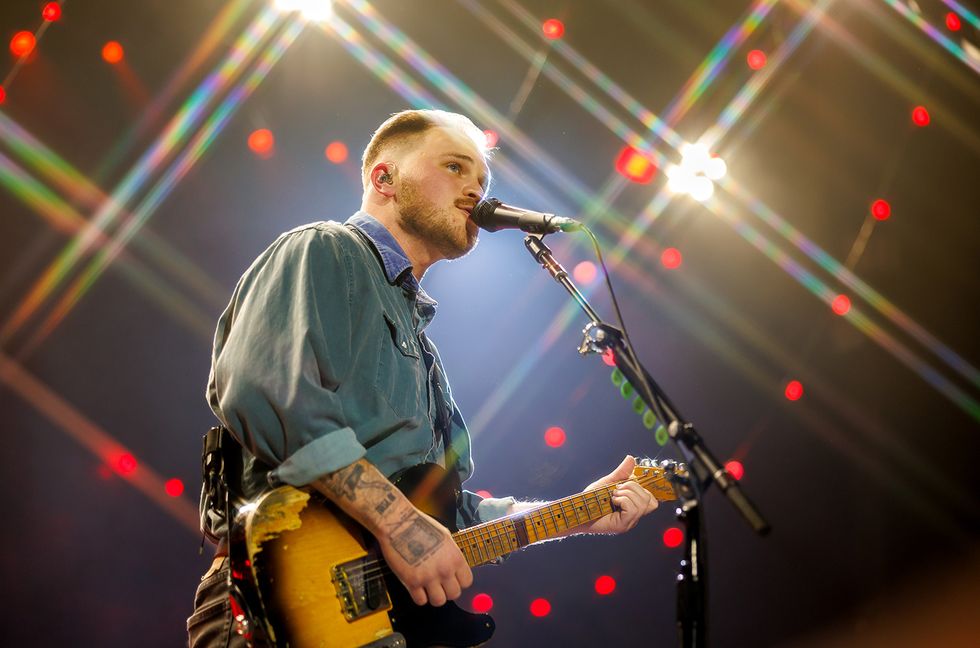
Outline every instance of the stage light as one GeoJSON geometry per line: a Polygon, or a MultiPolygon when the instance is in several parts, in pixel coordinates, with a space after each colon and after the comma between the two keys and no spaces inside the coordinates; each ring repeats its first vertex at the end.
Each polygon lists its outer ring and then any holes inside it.
{"type": "Polygon", "coordinates": [[[871,208],[871,213],[875,219],[882,221],[886,220],[890,217],[891,209],[890,204],[886,201],[882,199],[878,199],[873,202],[871,208]]]}
{"type": "Polygon", "coordinates": [[[136,471],[138,465],[137,461],[133,455],[129,453],[123,453],[116,458],[115,463],[115,467],[118,473],[122,475],[129,475],[136,471]]]}
{"type": "Polygon", "coordinates": [[[499,139],[499,135],[493,130],[488,129],[483,131],[486,139],[486,148],[490,149],[496,147],[498,143],[499,139]]]}
{"type": "Polygon", "coordinates": [[[305,19],[316,22],[322,22],[328,20],[332,15],[332,3],[328,0],[274,0],[274,6],[279,10],[285,13],[294,12],[299,12],[305,19]]]}
{"type": "Polygon", "coordinates": [[[175,498],[180,496],[184,491],[184,484],[180,479],[172,478],[165,483],[165,490],[168,495],[175,498]]]}
{"type": "Polygon", "coordinates": [[[532,601],[530,605],[530,611],[533,616],[538,617],[543,617],[548,615],[552,609],[550,603],[547,599],[539,598],[532,601]]]}
{"type": "Polygon", "coordinates": [[[956,13],[950,12],[946,14],[945,21],[947,28],[951,31],[959,31],[961,28],[961,21],[959,17],[956,13]]]}
{"type": "Polygon", "coordinates": [[[740,480],[744,475],[744,468],[741,462],[734,460],[730,460],[725,465],[726,471],[736,480],[740,480]]]}
{"type": "Polygon", "coordinates": [[[478,593],[472,598],[471,609],[476,613],[487,613],[493,608],[493,600],[487,593],[478,593]]]}
{"type": "Polygon", "coordinates": [[[492,497],[492,495],[490,491],[483,489],[481,490],[477,490],[475,493],[481,497],[484,498],[488,498],[492,497]]]}
{"type": "Polygon", "coordinates": [[[845,295],[841,294],[834,298],[831,305],[834,313],[842,316],[848,313],[851,307],[850,299],[845,295]]]}
{"type": "Polygon", "coordinates": [[[784,392],[785,396],[788,400],[795,401],[799,400],[802,396],[804,391],[801,383],[797,380],[791,380],[786,386],[784,392]]]}
{"type": "Polygon", "coordinates": [[[767,64],[767,55],[761,50],[756,49],[749,52],[747,56],[747,63],[750,68],[754,70],[760,70],[767,64]]]}
{"type": "Polygon", "coordinates": [[[642,153],[631,146],[626,146],[621,151],[615,163],[616,171],[631,181],[636,183],[643,184],[649,183],[655,175],[656,167],[654,163],[642,153]]]}
{"type": "Polygon", "coordinates": [[[257,129],[250,134],[247,141],[249,148],[257,155],[263,158],[267,158],[271,157],[274,151],[274,137],[272,133],[269,129],[257,129]]]}
{"type": "Polygon", "coordinates": [[[595,264],[590,261],[582,261],[576,265],[573,271],[573,276],[576,282],[583,284],[590,284],[596,279],[597,271],[595,264]]]}
{"type": "Polygon", "coordinates": [[[666,546],[670,548],[678,547],[683,542],[684,538],[683,532],[680,528],[674,527],[670,527],[663,532],[663,541],[666,546]]]}
{"type": "Polygon", "coordinates": [[[5,89],[1,86],[0,87],[0,104],[4,103],[4,102],[6,98],[6,93],[5,89]]]}
{"type": "Polygon", "coordinates": [[[23,58],[32,52],[36,44],[36,39],[33,33],[29,31],[20,31],[13,36],[10,42],[10,50],[15,56],[23,58]]]}
{"type": "Polygon", "coordinates": [[[664,250],[661,255],[661,262],[664,267],[668,269],[677,269],[682,263],[682,256],[679,250],[672,247],[664,250]]]}
{"type": "Polygon", "coordinates": [[[62,14],[62,12],[60,4],[56,2],[49,2],[42,8],[42,18],[46,21],[53,22],[59,20],[62,14]]]}
{"type": "Polygon", "coordinates": [[[109,41],[104,46],[102,50],[102,58],[107,62],[111,64],[119,63],[124,58],[124,51],[122,45],[116,41],[109,41]]]}
{"type": "Polygon", "coordinates": [[[690,195],[696,200],[700,202],[706,201],[713,195],[714,187],[714,183],[708,178],[704,176],[695,176],[691,181],[690,195]]]}
{"type": "Polygon", "coordinates": [[[913,109],[912,118],[915,125],[923,127],[929,124],[931,119],[930,115],[926,108],[922,106],[918,106],[913,109]]]}
{"type": "Polygon", "coordinates": [[[602,575],[597,578],[594,585],[595,591],[600,595],[606,595],[610,594],[615,590],[616,582],[613,578],[607,575],[602,575]]]}
{"type": "Polygon", "coordinates": [[[342,142],[338,141],[334,141],[327,145],[325,149],[325,157],[331,162],[335,164],[340,164],[346,161],[349,153],[346,145],[342,142]]]}
{"type": "Polygon", "coordinates": [[[549,428],[545,431],[544,438],[545,442],[549,447],[556,448],[560,447],[566,442],[566,432],[560,427],[555,426],[549,428]]]}
{"type": "Polygon", "coordinates": [[[545,37],[552,40],[560,39],[564,32],[564,25],[560,20],[552,18],[545,20],[542,24],[542,31],[545,37]]]}
{"type": "Polygon", "coordinates": [[[719,180],[727,174],[727,165],[724,160],[717,156],[713,156],[708,161],[705,167],[705,174],[710,180],[715,181],[719,180]]]}

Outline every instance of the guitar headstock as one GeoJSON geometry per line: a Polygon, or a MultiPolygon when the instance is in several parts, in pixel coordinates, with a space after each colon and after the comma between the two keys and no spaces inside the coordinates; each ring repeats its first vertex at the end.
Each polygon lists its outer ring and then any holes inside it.
{"type": "Polygon", "coordinates": [[[663,460],[656,462],[648,458],[637,459],[637,464],[633,471],[633,477],[659,501],[669,501],[677,499],[673,481],[679,477],[686,478],[688,474],[685,464],[670,460],[663,460]]]}

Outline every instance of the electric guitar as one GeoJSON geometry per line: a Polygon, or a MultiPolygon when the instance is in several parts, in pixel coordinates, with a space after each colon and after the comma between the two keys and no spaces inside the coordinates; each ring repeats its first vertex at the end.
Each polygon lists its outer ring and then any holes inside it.
{"type": "MultiPolygon", "coordinates": [[[[430,646],[472,647],[489,641],[495,627],[490,615],[465,612],[451,601],[440,607],[416,605],[402,584],[387,566],[371,534],[319,493],[283,486],[242,507],[229,536],[235,630],[247,638],[260,637],[276,646],[339,648],[418,648],[430,646]]],[[[424,464],[404,470],[391,480],[414,505],[446,526],[471,568],[488,564],[532,543],[556,537],[565,531],[615,512],[611,499],[615,483],[542,505],[537,508],[456,531],[456,494],[445,470],[434,464],[424,464]]],[[[687,474],[684,465],[664,460],[658,466],[647,461],[635,468],[632,477],[660,501],[675,500],[673,478],[687,474]]]]}

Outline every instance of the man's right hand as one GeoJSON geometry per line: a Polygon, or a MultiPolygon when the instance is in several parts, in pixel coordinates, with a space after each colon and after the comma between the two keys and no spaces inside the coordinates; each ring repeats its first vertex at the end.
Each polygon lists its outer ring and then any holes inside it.
{"type": "Polygon", "coordinates": [[[464,557],[447,529],[432,518],[409,504],[391,512],[377,535],[382,552],[389,566],[406,588],[417,605],[429,604],[441,607],[448,600],[456,600],[461,594],[462,590],[472,584],[472,572],[464,557]]]}

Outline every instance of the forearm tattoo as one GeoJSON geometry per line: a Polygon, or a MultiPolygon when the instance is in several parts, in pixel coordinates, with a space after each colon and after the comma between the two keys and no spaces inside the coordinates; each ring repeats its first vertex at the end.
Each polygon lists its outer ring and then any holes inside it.
{"type": "Polygon", "coordinates": [[[356,502],[361,506],[366,506],[373,510],[379,517],[383,517],[398,500],[396,489],[371,466],[359,461],[337,471],[322,479],[321,483],[336,501],[356,502]]]}
{"type": "Polygon", "coordinates": [[[421,516],[417,515],[411,511],[407,511],[401,518],[390,525],[392,546],[407,563],[414,566],[422,562],[438,548],[443,538],[433,523],[421,516]]]}

